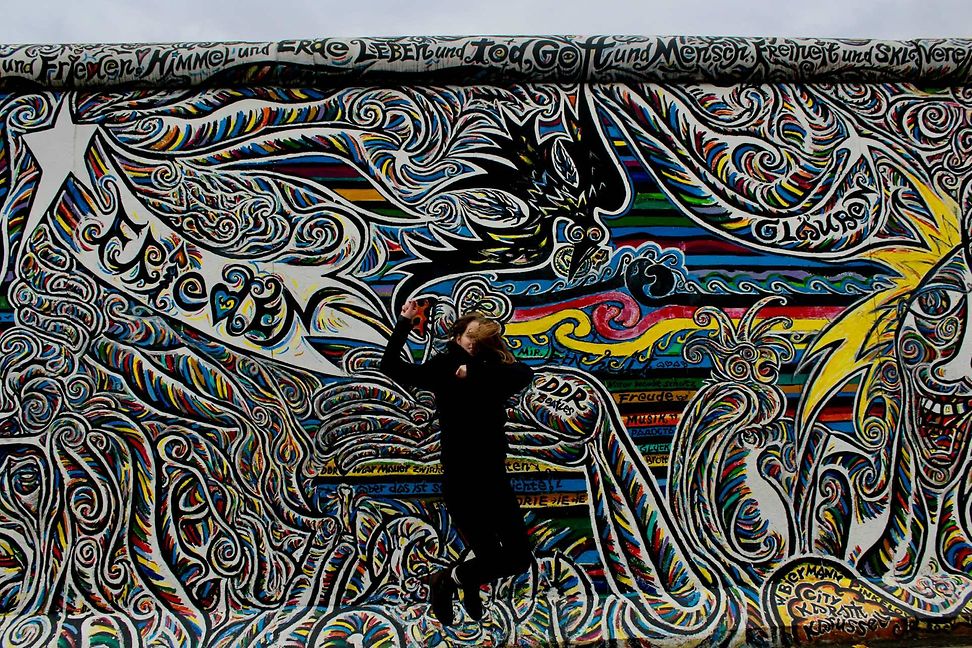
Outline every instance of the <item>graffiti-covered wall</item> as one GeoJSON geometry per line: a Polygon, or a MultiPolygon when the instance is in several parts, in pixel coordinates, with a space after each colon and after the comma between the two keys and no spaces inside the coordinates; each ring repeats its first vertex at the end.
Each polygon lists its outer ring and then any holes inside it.
{"type": "Polygon", "coordinates": [[[158,46],[25,46],[0,48],[0,601],[2,645],[561,645],[633,638],[676,645],[773,645],[962,633],[972,623],[972,479],[968,454],[972,395],[972,189],[972,43],[958,42],[591,38],[337,40],[158,46]],[[508,404],[509,471],[524,509],[536,560],[528,572],[493,585],[483,621],[443,627],[429,614],[427,577],[466,550],[440,499],[439,433],[432,394],[399,385],[377,369],[398,312],[409,298],[428,305],[407,349],[416,363],[441,351],[457,316],[476,310],[502,322],[513,353],[536,371],[532,384],[508,404]]]}

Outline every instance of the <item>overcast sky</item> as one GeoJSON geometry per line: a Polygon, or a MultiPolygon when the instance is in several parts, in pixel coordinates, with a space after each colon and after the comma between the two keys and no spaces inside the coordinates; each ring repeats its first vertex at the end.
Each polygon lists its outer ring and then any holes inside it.
{"type": "Polygon", "coordinates": [[[155,42],[221,40],[273,40],[335,36],[364,36],[474,34],[596,34],[862,37],[896,39],[928,37],[967,37],[972,35],[972,0],[671,0],[643,0],[634,3],[617,0],[470,1],[374,0],[327,1],[285,0],[163,0],[153,3],[142,0],[41,0],[17,2],[6,1],[0,21],[0,43],[155,42]]]}

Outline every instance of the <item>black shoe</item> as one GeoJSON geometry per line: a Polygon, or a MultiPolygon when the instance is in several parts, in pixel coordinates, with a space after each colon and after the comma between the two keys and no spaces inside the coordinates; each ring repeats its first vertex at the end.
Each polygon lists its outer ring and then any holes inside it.
{"type": "Polygon", "coordinates": [[[477,584],[473,586],[469,585],[463,585],[462,596],[462,600],[463,606],[467,613],[473,621],[479,622],[482,618],[484,613],[480,591],[480,586],[477,584]]]}
{"type": "Polygon", "coordinates": [[[442,570],[431,575],[429,579],[430,595],[430,604],[433,615],[444,626],[451,626],[454,622],[453,599],[456,593],[456,587],[448,570],[442,570]]]}

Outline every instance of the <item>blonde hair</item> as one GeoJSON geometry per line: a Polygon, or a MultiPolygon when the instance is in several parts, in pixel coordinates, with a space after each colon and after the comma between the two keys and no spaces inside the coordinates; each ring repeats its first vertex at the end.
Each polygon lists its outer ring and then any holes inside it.
{"type": "Polygon", "coordinates": [[[479,326],[475,333],[471,336],[476,341],[477,353],[484,352],[494,355],[504,364],[511,364],[517,361],[515,356],[510,352],[504,339],[502,326],[497,322],[479,313],[471,313],[458,318],[453,325],[451,333],[454,339],[462,335],[471,323],[476,322],[479,326]]]}

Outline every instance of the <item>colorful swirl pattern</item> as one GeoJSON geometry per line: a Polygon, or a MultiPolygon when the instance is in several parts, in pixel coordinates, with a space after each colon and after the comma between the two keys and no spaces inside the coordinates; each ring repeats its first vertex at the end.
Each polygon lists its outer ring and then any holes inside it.
{"type": "Polygon", "coordinates": [[[883,638],[965,626],[972,589],[969,429],[972,410],[970,107],[967,72],[968,49],[953,41],[885,44],[787,40],[594,38],[588,39],[375,39],[80,50],[41,46],[0,49],[0,206],[4,271],[0,318],[0,641],[5,645],[558,645],[628,640],[705,646],[883,638]],[[512,353],[535,369],[534,382],[508,403],[509,472],[526,514],[536,560],[528,572],[492,584],[481,624],[459,612],[456,625],[443,628],[430,613],[428,575],[462,557],[467,549],[442,505],[435,398],[380,374],[378,361],[403,303],[413,298],[422,310],[406,352],[417,363],[443,350],[457,316],[475,310],[502,322],[512,353]],[[461,83],[437,83],[431,60],[453,61],[472,56],[461,83]],[[423,83],[396,76],[392,56],[413,57],[423,83]],[[51,89],[10,88],[46,68],[51,89]],[[137,74],[158,74],[154,87],[111,86],[137,74]],[[708,84],[712,73],[753,82],[708,84]]]}

